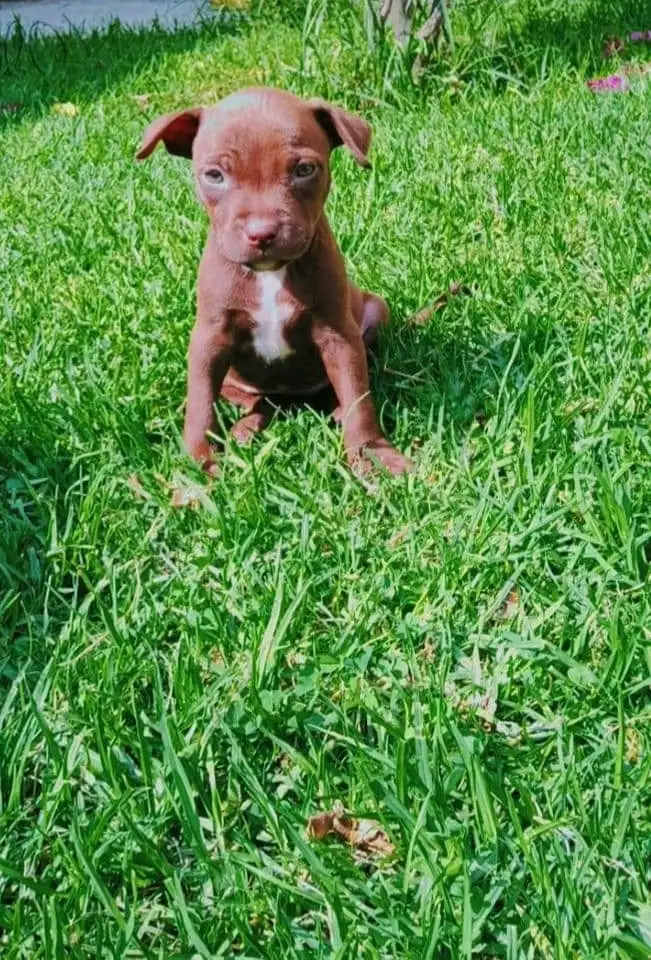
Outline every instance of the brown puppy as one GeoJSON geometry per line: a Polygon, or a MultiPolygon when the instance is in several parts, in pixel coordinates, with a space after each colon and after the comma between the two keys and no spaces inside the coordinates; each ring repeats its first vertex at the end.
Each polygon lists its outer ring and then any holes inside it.
{"type": "Polygon", "coordinates": [[[376,328],[388,321],[388,307],[381,298],[361,291],[347,280],[344,262],[323,210],[329,187],[329,153],[335,147],[345,144],[359,164],[366,167],[371,130],[364,120],[319,100],[306,102],[286,92],[264,88],[239,91],[212,108],[195,108],[159,118],[147,128],[137,159],[145,159],[161,140],[170,153],[193,159],[198,194],[212,224],[199,272],[197,316],[189,347],[188,390],[184,440],[189,453],[210,470],[216,456],[207,436],[215,428],[213,404],[219,394],[244,407],[246,414],[232,430],[241,441],[264,428],[274,411],[266,396],[302,396],[319,392],[330,383],[336,392],[349,462],[361,466],[366,452],[396,474],[409,469],[412,464],[389,444],[381,432],[370,393],[365,345],[373,341],[376,328]]]}

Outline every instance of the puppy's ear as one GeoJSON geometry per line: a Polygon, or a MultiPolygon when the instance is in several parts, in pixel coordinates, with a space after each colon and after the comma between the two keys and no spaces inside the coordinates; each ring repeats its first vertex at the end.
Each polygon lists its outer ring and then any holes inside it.
{"type": "Polygon", "coordinates": [[[367,168],[371,165],[368,159],[367,154],[371,139],[371,129],[369,124],[362,118],[345,110],[318,99],[308,101],[314,111],[316,118],[327,134],[331,144],[332,148],[343,145],[349,149],[358,164],[363,167],[367,168]]]}
{"type": "Polygon", "coordinates": [[[192,146],[201,121],[202,111],[201,107],[162,116],[152,122],[145,130],[141,146],[136,156],[137,160],[145,159],[151,154],[161,140],[170,154],[190,159],[192,155],[192,146]]]}

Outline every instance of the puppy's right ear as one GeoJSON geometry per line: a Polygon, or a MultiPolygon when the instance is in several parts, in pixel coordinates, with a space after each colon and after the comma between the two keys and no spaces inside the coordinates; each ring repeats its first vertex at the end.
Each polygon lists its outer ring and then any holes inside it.
{"type": "Polygon", "coordinates": [[[191,159],[192,155],[192,146],[201,121],[202,108],[193,108],[188,110],[162,116],[152,122],[145,130],[141,146],[136,156],[136,160],[143,160],[151,154],[161,139],[170,154],[191,159]]]}

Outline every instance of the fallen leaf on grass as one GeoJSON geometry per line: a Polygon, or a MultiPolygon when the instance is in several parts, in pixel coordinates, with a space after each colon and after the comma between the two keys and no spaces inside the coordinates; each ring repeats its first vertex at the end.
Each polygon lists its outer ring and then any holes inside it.
{"type": "Polygon", "coordinates": [[[435,661],[437,651],[436,644],[429,640],[427,640],[423,646],[419,654],[419,659],[422,659],[426,663],[431,664],[435,661]]]}
{"type": "Polygon", "coordinates": [[[51,108],[53,113],[60,116],[73,117],[77,116],[79,113],[79,108],[74,103],[68,102],[64,102],[62,103],[54,103],[51,108]]]}
{"type": "Polygon", "coordinates": [[[150,494],[146,491],[137,475],[132,473],[126,480],[127,485],[132,491],[137,500],[146,500],[150,499],[150,494]]]}
{"type": "Polygon", "coordinates": [[[394,853],[395,848],[379,824],[375,821],[371,819],[361,819],[356,821],[356,828],[352,833],[349,842],[358,849],[383,856],[388,856],[394,853]]]}
{"type": "Polygon", "coordinates": [[[459,295],[472,295],[472,289],[463,283],[453,282],[447,290],[436,298],[433,303],[422,309],[410,318],[411,322],[418,325],[423,325],[429,321],[434,314],[444,308],[448,303],[451,297],[459,295]]]}
{"type": "Polygon", "coordinates": [[[211,513],[216,512],[216,507],[209,495],[209,487],[196,482],[182,474],[175,474],[170,482],[161,474],[155,473],[155,477],[161,485],[171,492],[171,505],[176,508],[182,508],[197,509],[201,506],[211,513]]]}
{"type": "Polygon", "coordinates": [[[409,526],[404,526],[398,530],[392,535],[387,544],[390,549],[394,549],[404,542],[410,531],[409,526]]]}
{"type": "Polygon", "coordinates": [[[333,813],[321,813],[311,817],[308,822],[308,835],[313,839],[320,840],[334,832],[334,824],[333,826],[334,817],[333,813]]]}
{"type": "Polygon", "coordinates": [[[178,481],[172,487],[172,495],[171,502],[173,507],[188,507],[192,509],[197,509],[201,502],[201,490],[199,486],[191,481],[178,481]]]}
{"type": "Polygon", "coordinates": [[[626,727],[625,732],[625,758],[628,763],[637,764],[642,754],[642,741],[640,735],[636,729],[632,727],[626,727]]]}
{"type": "Polygon", "coordinates": [[[216,668],[220,669],[225,666],[225,661],[223,655],[219,649],[215,647],[210,650],[209,654],[212,665],[216,668]]]}
{"type": "Polygon", "coordinates": [[[320,840],[330,835],[335,835],[341,838],[360,854],[373,854],[381,856],[388,856],[394,853],[395,848],[378,822],[371,819],[358,819],[347,815],[342,804],[338,801],[334,804],[331,812],[322,812],[310,818],[308,822],[308,834],[312,839],[320,840]]]}
{"type": "Polygon", "coordinates": [[[507,620],[514,619],[517,615],[520,609],[520,597],[517,589],[512,589],[506,598],[503,605],[495,614],[495,618],[499,620],[507,620]]]}
{"type": "Polygon", "coordinates": [[[485,730],[492,730],[494,726],[497,707],[497,698],[489,693],[485,693],[478,696],[475,694],[476,699],[472,705],[475,709],[478,716],[481,720],[485,730]]]}

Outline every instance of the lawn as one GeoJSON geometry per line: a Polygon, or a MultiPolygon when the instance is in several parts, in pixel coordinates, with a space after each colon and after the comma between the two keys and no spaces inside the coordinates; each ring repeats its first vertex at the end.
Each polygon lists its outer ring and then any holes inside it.
{"type": "MultiPolygon", "coordinates": [[[[584,81],[619,67],[601,54],[604,38],[650,28],[647,4],[600,0],[460,3],[454,8],[455,43],[415,88],[382,44],[370,62],[364,34],[346,2],[275,2],[264,17],[236,14],[192,32],[10,40],[0,46],[0,872],[0,953],[4,959],[123,957],[552,958],[649,957],[651,534],[651,81],[635,73],[627,94],[594,95],[584,81]],[[206,230],[186,162],[159,151],[145,165],[132,162],[142,129],[157,113],[218,97],[249,83],[270,83],[335,100],[365,114],[374,127],[373,170],[365,174],[341,151],[336,156],[329,214],[355,280],[388,298],[394,317],[373,367],[373,387],[388,435],[418,462],[414,476],[359,482],[345,466],[340,434],[321,414],[305,408],[278,420],[248,449],[227,442],[220,477],[206,481],[181,452],[180,435],[196,270],[206,230]],[[392,857],[362,859],[344,841],[307,838],[307,819],[339,801],[354,815],[378,820],[396,848],[392,857]],[[415,316],[455,282],[471,289],[425,317],[415,316]]],[[[621,62],[642,64],[651,46],[626,45],[621,62]]]]}

